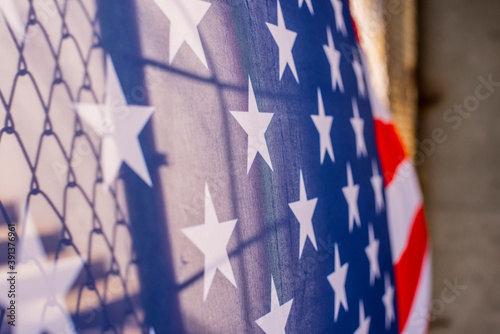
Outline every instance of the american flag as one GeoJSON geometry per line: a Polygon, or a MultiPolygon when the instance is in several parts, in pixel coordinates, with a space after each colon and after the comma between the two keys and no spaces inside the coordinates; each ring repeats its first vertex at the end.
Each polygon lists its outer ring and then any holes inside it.
{"type": "Polygon", "coordinates": [[[102,0],[98,3],[103,46],[108,53],[106,108],[135,113],[133,119],[109,113],[113,127],[104,128],[98,119],[102,107],[81,104],[74,106],[83,122],[103,129],[95,130],[107,139],[103,154],[104,182],[115,177],[122,162],[129,166],[121,170],[127,180],[128,205],[140,275],[145,318],[151,333],[426,333],[430,292],[430,249],[417,175],[399,139],[387,107],[374,96],[347,0],[282,0],[260,1],[226,0],[208,2],[200,0],[102,0]],[[113,96],[118,97],[121,105],[114,105],[113,96]],[[143,105],[128,109],[122,105],[143,105]]]}
{"type": "MultiPolygon", "coordinates": [[[[155,332],[226,333],[398,333],[425,333],[427,329],[426,312],[430,289],[429,256],[421,196],[415,171],[399,140],[388,111],[374,96],[346,1],[240,1],[157,0],[137,4],[139,34],[142,51],[136,58],[118,50],[121,39],[107,41],[120,77],[131,77],[124,64],[145,68],[144,81],[148,90],[148,104],[156,107],[150,131],[156,133],[155,150],[167,154],[168,165],[152,173],[154,202],[161,214],[159,237],[165,242],[157,254],[165,272],[150,273],[150,297],[145,299],[152,327],[155,332]]],[[[152,145],[143,140],[143,147],[152,145]]]]}

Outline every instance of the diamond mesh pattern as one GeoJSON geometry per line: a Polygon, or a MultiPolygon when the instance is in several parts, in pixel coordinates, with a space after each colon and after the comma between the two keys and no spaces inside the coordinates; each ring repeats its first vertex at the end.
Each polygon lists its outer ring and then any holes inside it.
{"type": "MultiPolygon", "coordinates": [[[[0,119],[4,121],[0,127],[0,193],[2,220],[22,224],[27,216],[16,212],[29,212],[41,237],[48,259],[55,261],[66,256],[78,256],[85,263],[80,275],[66,299],[66,303],[73,319],[76,332],[136,333],[146,332],[139,295],[140,288],[122,178],[109,187],[104,186],[100,163],[101,147],[100,138],[77,117],[73,107],[75,102],[102,103],[104,99],[105,60],[102,48],[95,2],[90,0],[12,0],[16,16],[1,7],[4,20],[0,18],[0,74],[0,119]]],[[[4,324],[1,333],[8,333],[12,327],[4,324]]],[[[7,234],[0,231],[1,240],[5,241],[7,234]]]]}

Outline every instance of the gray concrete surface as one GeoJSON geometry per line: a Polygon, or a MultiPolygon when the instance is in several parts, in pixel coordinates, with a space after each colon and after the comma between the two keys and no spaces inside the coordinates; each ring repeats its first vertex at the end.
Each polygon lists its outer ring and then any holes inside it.
{"type": "Polygon", "coordinates": [[[432,1],[425,0],[420,3],[420,63],[419,84],[421,102],[419,135],[421,144],[417,161],[420,165],[420,171],[425,195],[434,256],[434,288],[431,318],[431,334],[464,333],[500,333],[500,211],[500,1],[483,0],[477,1],[455,0],[432,1]],[[499,86],[476,90],[481,83],[481,77],[487,80],[490,74],[499,86]],[[471,112],[464,107],[462,113],[453,110],[455,105],[466,103],[471,112]],[[434,129],[441,129],[445,134],[432,139],[434,129]],[[460,286],[452,289],[454,282],[460,286]]]}

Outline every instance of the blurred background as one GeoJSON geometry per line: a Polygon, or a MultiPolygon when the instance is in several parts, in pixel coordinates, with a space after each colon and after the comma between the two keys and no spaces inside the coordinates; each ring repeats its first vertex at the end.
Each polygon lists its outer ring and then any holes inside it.
{"type": "Polygon", "coordinates": [[[482,0],[477,1],[457,0],[453,1],[409,0],[353,0],[354,14],[358,16],[358,22],[370,22],[366,25],[358,25],[362,44],[367,51],[373,83],[379,96],[390,104],[403,139],[414,160],[419,172],[425,200],[433,251],[433,291],[430,332],[434,334],[463,333],[498,333],[500,329],[500,232],[500,83],[500,1],[482,0]]]}
{"type": "Polygon", "coordinates": [[[500,82],[500,19],[500,2],[487,0],[473,1],[425,1],[419,3],[419,54],[418,77],[419,100],[418,139],[420,143],[433,136],[434,129],[443,129],[447,138],[428,151],[419,167],[424,191],[434,256],[434,286],[433,319],[430,333],[497,333],[500,329],[500,249],[500,86],[490,87],[490,92],[484,89],[476,90],[490,75],[495,82],[500,82]],[[455,280],[467,288],[448,303],[443,299],[442,294],[448,283],[455,280]],[[464,114],[451,122],[449,109],[453,107],[463,105],[464,114]]]}

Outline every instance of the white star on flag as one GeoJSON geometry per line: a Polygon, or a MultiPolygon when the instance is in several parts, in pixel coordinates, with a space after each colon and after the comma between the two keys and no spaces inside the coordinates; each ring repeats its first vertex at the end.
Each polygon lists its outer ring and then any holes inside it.
{"type": "Polygon", "coordinates": [[[308,200],[307,197],[302,170],[300,170],[300,196],[299,201],[289,203],[289,206],[293,212],[295,216],[299,222],[300,228],[300,234],[299,259],[300,259],[307,239],[308,237],[317,252],[317,246],[313,227],[312,223],[312,219],[318,199],[315,198],[308,200]]]}
{"type": "Polygon", "coordinates": [[[216,273],[217,269],[236,287],[236,282],[227,251],[227,245],[235,227],[237,219],[219,223],[211,195],[209,191],[208,184],[205,183],[205,220],[204,224],[199,225],[182,229],[182,232],[203,252],[205,257],[204,270],[204,287],[203,300],[206,301],[208,293],[216,273]]]}
{"type": "Polygon", "coordinates": [[[341,55],[339,51],[335,47],[332,35],[331,29],[328,25],[327,30],[327,35],[328,45],[323,45],[323,48],[330,65],[331,78],[332,84],[332,90],[335,90],[337,85],[343,94],[344,90],[343,83],[340,70],[340,65],[341,55]]]}
{"type": "Polygon", "coordinates": [[[365,141],[364,136],[364,120],[360,117],[357,102],[355,98],[352,98],[352,102],[353,112],[354,117],[350,119],[351,124],[355,134],[356,144],[356,149],[357,157],[359,158],[363,156],[367,156],[368,155],[365,141]]]}
{"type": "Polygon", "coordinates": [[[363,301],[361,300],[360,299],[359,308],[359,326],[354,333],[355,334],[368,334],[369,332],[371,317],[369,316],[365,318],[365,314],[363,301]]]}
{"type": "Polygon", "coordinates": [[[298,1],[299,7],[300,8],[302,8],[304,2],[305,2],[312,16],[313,14],[314,16],[314,9],[313,11],[312,1],[310,0],[300,0],[298,1]]]}
{"type": "Polygon", "coordinates": [[[268,149],[267,143],[265,138],[265,134],[273,117],[274,113],[261,113],[258,109],[252,85],[249,77],[249,83],[248,112],[244,111],[231,111],[231,113],[248,135],[247,175],[248,174],[258,152],[273,171],[273,169],[268,149]]]}
{"type": "Polygon", "coordinates": [[[339,0],[330,0],[334,11],[337,31],[341,31],[344,36],[347,36],[347,32],[344,19],[342,9],[343,11],[343,5],[341,1],[339,0]]]}
{"type": "MultiPolygon", "coordinates": [[[[16,317],[14,333],[39,333],[43,332],[64,333],[69,329],[74,328],[65,300],[67,294],[70,290],[83,265],[82,260],[78,257],[59,257],[56,262],[48,261],[42,244],[32,220],[28,214],[21,239],[19,239],[20,245],[18,261],[15,269],[17,273],[16,306],[16,317]]],[[[7,292],[10,288],[10,282],[3,278],[0,282],[0,303],[7,307],[11,304],[7,292]]],[[[12,272],[8,266],[0,269],[4,273],[12,272]]],[[[10,320],[6,317],[4,323],[10,320]]],[[[9,315],[9,309],[5,315],[9,315]]]]}
{"type": "Polygon", "coordinates": [[[387,272],[384,276],[385,286],[385,292],[383,296],[382,297],[382,301],[384,305],[385,309],[385,321],[386,329],[390,329],[391,323],[395,320],[394,301],[394,294],[395,290],[393,286],[391,284],[389,276],[387,272]]]}
{"type": "Polygon", "coordinates": [[[13,0],[0,0],[0,11],[6,23],[9,25],[19,42],[23,40],[25,35],[24,30],[24,26],[22,22],[17,9],[13,0]]]}
{"type": "Polygon", "coordinates": [[[255,321],[260,328],[267,334],[285,334],[285,329],[286,325],[292,305],[293,299],[280,306],[274,279],[271,275],[271,311],[262,317],[255,321]]]}
{"type": "Polygon", "coordinates": [[[155,0],[155,2],[170,21],[169,54],[170,64],[172,63],[183,43],[186,42],[191,48],[206,68],[209,69],[198,30],[198,26],[211,5],[211,3],[197,0],[155,0]]]}
{"type": "Polygon", "coordinates": [[[347,297],[346,294],[345,285],[349,264],[347,263],[341,265],[338,247],[338,244],[335,244],[335,255],[334,264],[335,268],[333,273],[329,274],[327,278],[335,294],[335,309],[334,320],[337,321],[338,316],[341,304],[346,311],[348,311],[347,297]]]}
{"type": "Polygon", "coordinates": [[[366,92],[364,80],[363,75],[363,69],[359,61],[357,54],[353,54],[353,59],[352,66],[356,77],[358,90],[359,94],[362,98],[366,96],[366,92]]]}
{"type": "Polygon", "coordinates": [[[358,205],[359,185],[354,184],[351,166],[350,163],[347,163],[347,171],[348,185],[342,188],[343,193],[348,204],[349,220],[349,231],[351,232],[353,231],[354,221],[358,227],[362,227],[361,226],[359,211],[358,205]]]}
{"type": "Polygon", "coordinates": [[[365,252],[369,260],[370,268],[370,285],[374,286],[375,278],[380,278],[380,271],[378,257],[380,240],[375,239],[373,225],[370,223],[368,227],[369,229],[369,243],[367,247],[365,247],[365,252]]]}
{"type": "Polygon", "coordinates": [[[292,72],[298,84],[299,81],[298,76],[293,57],[292,50],[297,34],[296,32],[286,29],[281,7],[279,0],[277,2],[278,25],[265,22],[270,31],[279,49],[279,60],[280,74],[279,79],[281,80],[285,69],[287,64],[292,72]]]}
{"type": "Polygon", "coordinates": [[[97,134],[101,136],[102,144],[101,161],[104,181],[108,186],[114,181],[123,162],[124,162],[152,188],[152,182],[142,151],[138,136],[151,117],[155,108],[148,106],[128,105],[122,89],[111,58],[107,56],[107,86],[106,99],[104,105],[80,103],[75,105],[76,110],[78,114],[97,134]]]}
{"type": "Polygon", "coordinates": [[[327,152],[332,162],[335,161],[333,148],[330,134],[333,120],[333,116],[326,116],[325,113],[323,101],[320,89],[318,87],[317,91],[318,97],[318,115],[310,115],[313,121],[320,136],[320,161],[322,165],[327,152]]]}
{"type": "Polygon", "coordinates": [[[379,174],[377,163],[375,160],[372,160],[372,172],[373,176],[370,179],[374,192],[375,198],[375,205],[376,213],[379,214],[382,210],[384,208],[383,185],[383,180],[381,176],[379,174]]]}

